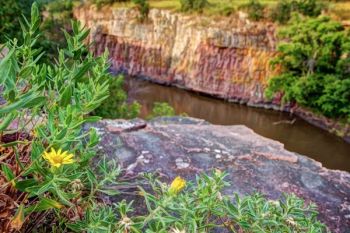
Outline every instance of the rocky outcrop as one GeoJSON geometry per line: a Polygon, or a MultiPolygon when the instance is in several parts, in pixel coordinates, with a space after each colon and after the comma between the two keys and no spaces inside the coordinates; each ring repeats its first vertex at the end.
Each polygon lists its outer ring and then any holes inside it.
{"type": "Polygon", "coordinates": [[[341,233],[350,232],[350,174],[346,172],[331,170],[322,167],[320,163],[301,155],[285,150],[282,144],[255,134],[252,130],[242,125],[228,126],[212,125],[202,120],[190,118],[171,117],[173,118],[159,118],[149,122],[141,120],[104,120],[96,124],[86,127],[94,127],[102,138],[99,148],[101,153],[107,155],[109,159],[118,159],[125,170],[126,175],[134,176],[141,172],[157,172],[169,181],[179,174],[187,179],[193,179],[196,174],[209,171],[216,168],[228,172],[227,179],[232,185],[224,190],[228,194],[235,192],[245,194],[258,191],[271,198],[279,198],[283,192],[294,193],[306,200],[316,203],[320,213],[319,217],[334,233],[341,233]]]}

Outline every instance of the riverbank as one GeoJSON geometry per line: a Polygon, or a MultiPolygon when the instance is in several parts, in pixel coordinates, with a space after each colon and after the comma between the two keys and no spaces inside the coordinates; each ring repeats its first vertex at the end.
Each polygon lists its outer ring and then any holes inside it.
{"type": "Polygon", "coordinates": [[[302,154],[320,162],[325,168],[350,171],[349,155],[350,145],[340,138],[308,123],[302,119],[296,116],[285,112],[268,110],[269,109],[248,107],[244,105],[232,103],[208,96],[170,86],[161,85],[137,78],[128,76],[124,79],[129,102],[137,101],[142,105],[140,116],[145,119],[152,111],[155,102],[166,102],[175,109],[176,114],[180,115],[184,113],[191,117],[203,119],[212,124],[223,125],[244,125],[248,127],[258,134],[271,139],[281,142],[287,150],[302,154]]]}

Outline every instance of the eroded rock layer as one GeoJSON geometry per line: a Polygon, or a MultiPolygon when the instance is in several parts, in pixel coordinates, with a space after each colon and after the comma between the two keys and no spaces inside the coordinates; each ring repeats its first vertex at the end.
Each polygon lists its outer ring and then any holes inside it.
{"type": "Polygon", "coordinates": [[[202,120],[191,118],[171,117],[173,118],[159,118],[149,122],[141,120],[105,120],[90,126],[96,128],[101,138],[100,147],[100,153],[107,155],[108,159],[117,159],[125,170],[126,176],[135,177],[141,172],[156,172],[168,181],[179,175],[192,180],[195,175],[204,172],[209,172],[216,168],[228,173],[227,180],[232,184],[224,192],[230,195],[234,192],[241,194],[246,194],[258,191],[273,199],[281,197],[282,193],[294,193],[298,196],[317,204],[320,220],[326,224],[333,233],[345,233],[350,231],[350,174],[346,172],[330,170],[322,167],[320,163],[301,155],[285,150],[283,144],[263,137],[256,134],[250,129],[242,125],[228,126],[212,125],[202,120]]]}
{"type": "Polygon", "coordinates": [[[274,72],[269,64],[270,58],[274,56],[275,42],[274,34],[275,30],[273,24],[259,23],[251,23],[245,19],[233,19],[227,18],[215,20],[206,17],[185,15],[163,10],[151,9],[147,23],[139,23],[137,11],[131,9],[115,8],[104,8],[98,10],[92,6],[75,9],[74,15],[92,30],[90,41],[95,43],[94,49],[97,54],[101,54],[105,48],[109,49],[113,69],[126,72],[131,75],[138,75],[148,77],[157,82],[177,85],[189,89],[202,92],[224,98],[254,104],[263,102],[263,91],[268,77],[274,72]]]}

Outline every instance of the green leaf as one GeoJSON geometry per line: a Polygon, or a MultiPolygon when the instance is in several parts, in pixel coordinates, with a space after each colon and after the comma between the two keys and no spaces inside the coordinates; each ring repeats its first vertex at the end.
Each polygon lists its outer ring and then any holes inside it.
{"type": "Polygon", "coordinates": [[[102,119],[102,117],[98,116],[90,116],[85,118],[84,117],[84,122],[87,123],[93,123],[98,121],[102,119]]]}
{"type": "Polygon", "coordinates": [[[16,85],[15,86],[16,80],[16,74],[18,67],[17,62],[15,59],[15,50],[13,47],[8,53],[0,62],[0,85],[4,85],[5,86],[5,90],[11,90],[15,89],[16,85]]]}
{"type": "Polygon", "coordinates": [[[60,140],[64,138],[65,135],[66,137],[67,129],[68,128],[63,128],[59,134],[57,135],[55,139],[59,141],[60,140]]]}
{"type": "Polygon", "coordinates": [[[15,187],[19,190],[23,192],[27,191],[26,190],[26,188],[31,187],[38,184],[36,180],[34,179],[27,179],[25,180],[18,181],[15,183],[15,187]]]}
{"type": "Polygon", "coordinates": [[[59,198],[62,202],[63,203],[66,205],[70,206],[74,206],[73,205],[69,200],[69,195],[66,193],[65,193],[62,191],[56,186],[55,188],[55,192],[59,198]]]}
{"type": "Polygon", "coordinates": [[[11,123],[17,116],[17,112],[12,112],[10,113],[4,118],[0,124],[0,132],[6,130],[7,128],[11,123]]]}
{"type": "Polygon", "coordinates": [[[83,64],[84,65],[80,67],[79,66],[78,71],[76,71],[73,75],[73,80],[80,80],[86,73],[90,68],[92,66],[92,62],[85,62],[87,63],[83,64]]]}
{"type": "Polygon", "coordinates": [[[52,199],[47,198],[43,197],[43,199],[42,197],[38,203],[27,208],[25,209],[26,213],[37,212],[43,211],[51,209],[60,209],[64,206],[62,204],[52,199]]]}
{"type": "Polygon", "coordinates": [[[98,190],[101,192],[110,196],[114,196],[119,194],[121,193],[117,190],[109,189],[104,189],[102,190],[98,190]]]}
{"type": "Polygon", "coordinates": [[[0,114],[5,114],[10,112],[14,110],[18,110],[25,107],[29,108],[40,104],[44,102],[46,98],[44,97],[37,96],[37,95],[38,94],[30,92],[32,93],[27,93],[20,98],[17,102],[11,103],[1,107],[0,110],[0,114]]]}
{"type": "Polygon", "coordinates": [[[61,106],[65,107],[69,104],[70,104],[72,97],[72,89],[71,85],[66,86],[68,87],[64,87],[63,86],[64,90],[61,96],[60,103],[61,106]]]}
{"type": "Polygon", "coordinates": [[[14,146],[18,144],[23,144],[24,145],[28,144],[28,142],[22,141],[12,141],[14,142],[10,142],[5,144],[1,144],[1,146],[7,148],[5,147],[10,147],[14,146]]]}
{"type": "Polygon", "coordinates": [[[46,99],[46,97],[40,96],[38,97],[36,97],[29,101],[25,104],[24,104],[23,108],[27,108],[38,107],[44,104],[44,103],[46,99]]]}
{"type": "Polygon", "coordinates": [[[86,39],[90,32],[90,29],[86,30],[84,30],[78,35],[78,39],[81,43],[82,42],[86,39]]]}
{"type": "Polygon", "coordinates": [[[41,183],[37,185],[29,187],[25,190],[30,193],[31,193],[31,196],[37,196],[42,194],[50,190],[53,186],[53,183],[51,178],[43,183],[41,183]]]}
{"type": "Polygon", "coordinates": [[[12,181],[15,177],[14,173],[12,171],[9,167],[9,166],[5,164],[1,164],[1,169],[5,176],[8,182],[12,181]]]}

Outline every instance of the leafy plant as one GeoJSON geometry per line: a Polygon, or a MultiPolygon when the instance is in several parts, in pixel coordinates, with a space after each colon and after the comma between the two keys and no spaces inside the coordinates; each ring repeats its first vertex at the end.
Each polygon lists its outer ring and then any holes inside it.
{"type": "Polygon", "coordinates": [[[197,11],[201,12],[208,3],[208,1],[206,0],[180,0],[181,7],[181,11],[191,11],[189,10],[197,11]]]}
{"type": "Polygon", "coordinates": [[[299,104],[310,108],[325,115],[325,116],[350,120],[350,94],[349,90],[350,74],[350,42],[349,31],[346,31],[341,24],[326,17],[321,17],[313,19],[307,19],[298,17],[293,19],[291,25],[280,30],[279,34],[282,40],[278,46],[279,55],[274,61],[274,65],[279,65],[282,69],[282,73],[272,78],[266,91],[267,96],[271,98],[277,92],[283,92],[283,102],[295,101],[299,104]]]}
{"type": "Polygon", "coordinates": [[[281,24],[285,24],[286,23],[290,20],[292,11],[293,11],[293,6],[290,1],[291,0],[279,0],[274,8],[272,8],[270,15],[271,19],[275,22],[277,22],[281,24]]]}
{"type": "Polygon", "coordinates": [[[0,44],[4,43],[9,39],[7,38],[12,38],[16,37],[21,40],[20,35],[21,37],[20,30],[17,29],[20,28],[20,23],[21,15],[24,15],[26,17],[30,16],[30,7],[34,0],[14,0],[8,1],[4,0],[6,1],[0,1],[0,23],[1,21],[0,30],[0,44]]]}
{"type": "Polygon", "coordinates": [[[118,2],[126,2],[130,0],[89,0],[91,3],[96,5],[98,9],[99,8],[100,8],[105,5],[112,4],[118,2]]]}
{"type": "Polygon", "coordinates": [[[284,24],[288,22],[291,18],[293,12],[298,13],[299,13],[305,16],[316,17],[320,15],[322,11],[322,10],[326,8],[326,4],[322,1],[318,0],[279,0],[276,6],[272,8],[270,16],[273,21],[276,21],[282,24],[284,24]]]}
{"type": "Polygon", "coordinates": [[[46,14],[40,27],[42,34],[37,43],[36,47],[42,47],[46,52],[41,60],[48,60],[57,59],[58,53],[59,48],[64,48],[67,46],[64,34],[61,29],[65,29],[67,31],[72,31],[71,24],[71,20],[73,17],[73,4],[74,0],[51,0],[47,3],[41,5],[46,14]]]}
{"type": "Polygon", "coordinates": [[[136,6],[137,8],[140,13],[140,21],[142,22],[146,20],[148,16],[150,6],[149,5],[148,1],[146,0],[132,0],[135,5],[136,3],[136,6]]]}
{"type": "Polygon", "coordinates": [[[116,77],[109,77],[109,92],[110,94],[108,98],[104,101],[102,103],[98,108],[93,111],[93,114],[105,118],[109,118],[113,119],[118,118],[125,118],[129,119],[134,118],[138,116],[141,108],[140,104],[136,102],[130,104],[126,103],[127,95],[123,89],[124,77],[120,75],[116,77]]]}
{"type": "Polygon", "coordinates": [[[265,7],[257,0],[250,0],[248,3],[240,6],[240,9],[244,9],[247,11],[249,19],[256,21],[258,21],[264,18],[264,13],[265,7]]]}
{"type": "MultiPolygon", "coordinates": [[[[97,180],[90,166],[90,160],[95,154],[94,147],[98,142],[96,131],[82,132],[82,125],[86,122],[94,122],[100,117],[88,116],[90,112],[97,108],[108,95],[108,82],[106,78],[108,74],[107,53],[100,57],[93,57],[82,42],[88,35],[89,31],[80,27],[77,22],[72,22],[73,36],[65,32],[68,48],[59,50],[58,62],[52,64],[38,63],[44,52],[34,47],[38,40],[40,24],[38,6],[33,3],[30,23],[26,19],[23,23],[23,43],[19,43],[16,39],[9,41],[5,46],[10,50],[0,64],[0,84],[3,88],[2,94],[6,102],[0,109],[1,124],[0,129],[1,133],[0,144],[2,160],[0,186],[1,193],[8,201],[9,205],[5,208],[7,214],[1,216],[1,231],[10,232],[22,229],[30,230],[50,220],[47,216],[54,215],[54,221],[48,225],[58,227],[64,231],[66,223],[71,221],[72,215],[78,218],[82,213],[82,206],[88,210],[96,198],[96,193],[102,190],[100,183],[102,179],[97,180]],[[15,200],[19,208],[14,207],[15,200]]],[[[111,169],[107,176],[117,174],[115,169],[111,169]]]]}
{"type": "MultiPolygon", "coordinates": [[[[203,174],[196,177],[195,183],[188,183],[180,177],[175,178],[170,185],[159,181],[151,174],[145,174],[153,191],[147,192],[140,186],[140,195],[145,199],[145,207],[147,211],[144,215],[136,215],[132,207],[132,203],[127,204],[125,201],[119,202],[116,209],[119,219],[116,224],[111,225],[111,232],[158,232],[162,233],[173,232],[173,233],[180,232],[192,233],[199,232],[208,233],[217,230],[224,230],[225,228],[230,232],[242,232],[240,233],[256,232],[327,232],[327,228],[316,219],[317,215],[316,206],[312,204],[306,205],[304,201],[298,198],[294,195],[286,195],[280,200],[268,200],[260,194],[254,194],[241,197],[236,194],[229,196],[222,194],[222,189],[230,184],[224,181],[226,174],[217,170],[210,176],[203,174]]],[[[114,223],[115,221],[109,220],[114,223]]]]}
{"type": "Polygon", "coordinates": [[[174,108],[171,107],[168,103],[164,102],[155,102],[153,107],[152,112],[148,117],[149,118],[153,118],[163,116],[172,116],[176,115],[175,112],[174,108]]]}

